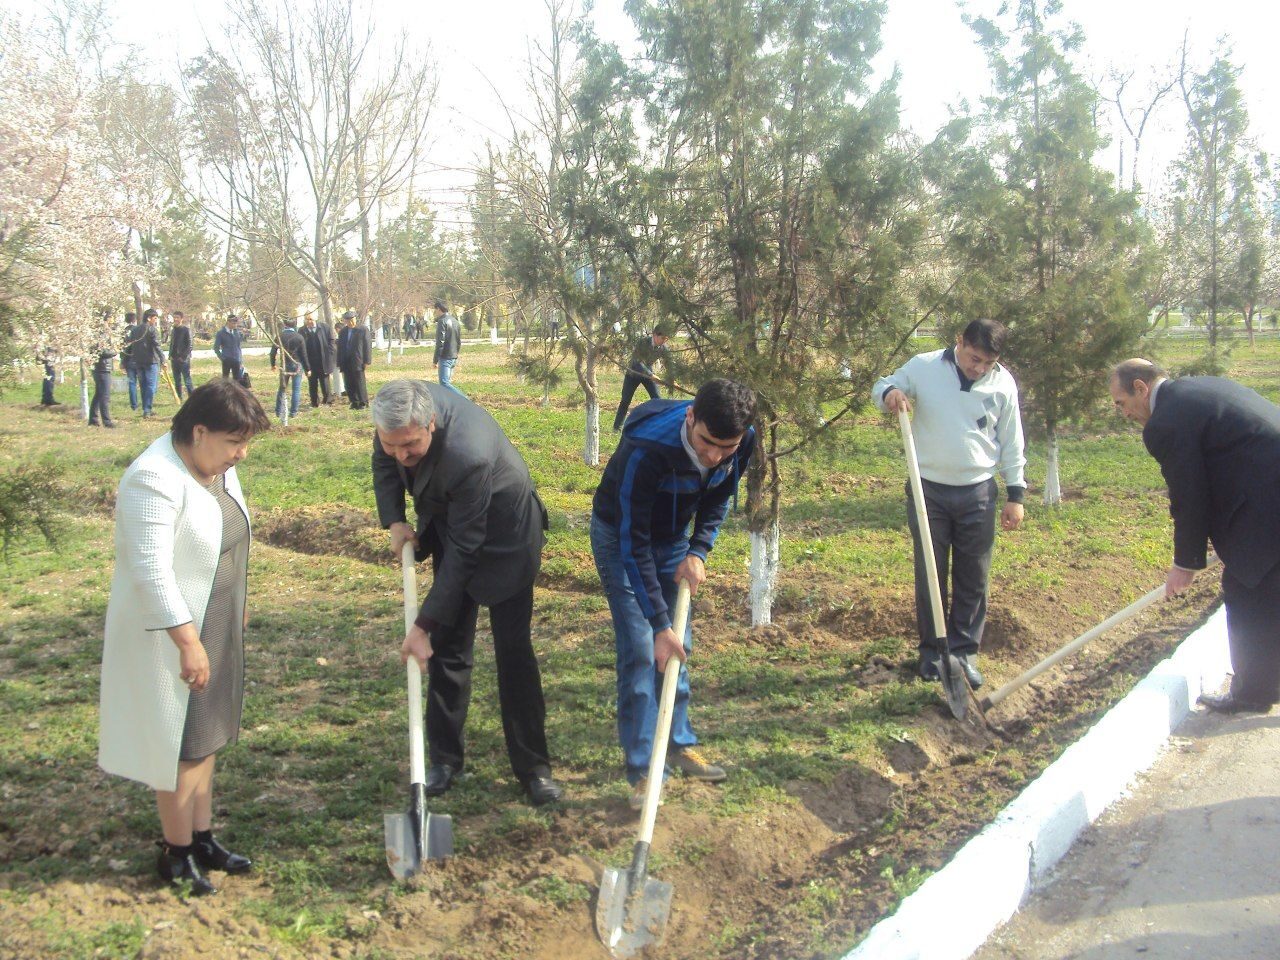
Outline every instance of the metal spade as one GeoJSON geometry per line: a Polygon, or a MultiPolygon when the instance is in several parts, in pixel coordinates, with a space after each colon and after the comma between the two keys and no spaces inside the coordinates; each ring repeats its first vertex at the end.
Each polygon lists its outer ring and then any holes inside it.
{"type": "MultiPolygon", "coordinates": [[[[427,812],[425,793],[425,758],[420,666],[412,656],[407,662],[408,700],[411,766],[410,800],[407,813],[384,813],[386,857],[391,873],[399,880],[406,880],[420,871],[425,860],[445,858],[453,854],[452,817],[427,812]]],[[[417,609],[415,564],[412,543],[407,542],[403,547],[402,558],[406,634],[413,625],[417,609]]]]}
{"type": "MultiPolygon", "coordinates": [[[[648,877],[648,857],[660,799],[674,704],[681,662],[672,656],[665,669],[642,816],[629,869],[609,868],[603,872],[595,917],[598,935],[613,957],[625,960],[652,944],[659,944],[665,935],[673,894],[673,885],[648,877]]],[[[688,583],[681,581],[672,625],[675,635],[683,642],[689,614],[690,592],[688,583]]]]}

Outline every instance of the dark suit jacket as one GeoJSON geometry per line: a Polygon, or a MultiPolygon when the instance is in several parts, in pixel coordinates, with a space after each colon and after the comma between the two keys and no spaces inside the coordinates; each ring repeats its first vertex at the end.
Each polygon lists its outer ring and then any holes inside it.
{"type": "Polygon", "coordinates": [[[338,365],[345,369],[362,369],[368,366],[372,360],[371,338],[368,328],[360,325],[353,327],[343,327],[338,336],[338,365]]]}
{"type": "Polygon", "coordinates": [[[502,602],[530,585],[538,573],[547,524],[546,512],[536,494],[528,467],[489,413],[472,402],[435,383],[427,384],[435,405],[435,429],[430,449],[411,476],[393,457],[385,453],[375,432],[372,463],[375,496],[383,529],[406,520],[405,493],[411,494],[417,516],[420,559],[430,554],[437,574],[421,608],[420,615],[445,625],[455,624],[465,594],[485,607],[502,602]]]}
{"type": "Polygon", "coordinates": [[[178,362],[189,362],[192,355],[192,336],[190,326],[174,326],[171,331],[170,346],[170,360],[178,362]]]}
{"type": "Polygon", "coordinates": [[[1212,377],[1190,377],[1163,382],[1156,396],[1155,407],[1142,435],[1147,449],[1159,463],[1168,487],[1175,545],[1174,563],[1187,569],[1202,569],[1206,564],[1209,539],[1233,577],[1254,588],[1280,559],[1280,409],[1253,391],[1227,379],[1212,377]]]}
{"type": "Polygon", "coordinates": [[[314,328],[303,327],[300,332],[307,346],[308,358],[311,364],[311,372],[329,374],[333,373],[336,365],[336,341],[328,325],[322,322],[317,322],[314,328]]]}

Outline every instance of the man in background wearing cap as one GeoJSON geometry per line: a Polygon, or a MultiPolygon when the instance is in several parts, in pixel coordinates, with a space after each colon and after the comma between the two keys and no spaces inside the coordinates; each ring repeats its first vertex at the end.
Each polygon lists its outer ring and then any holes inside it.
{"type": "Polygon", "coordinates": [[[465,396],[462,391],[452,384],[452,376],[460,350],[460,326],[457,319],[449,313],[443,300],[436,300],[433,305],[436,315],[436,345],[432,363],[437,366],[439,383],[461,396],[465,396]]]}
{"type": "Polygon", "coordinates": [[[242,363],[242,349],[239,316],[230,313],[227,318],[224,327],[215,334],[213,350],[222,363],[222,377],[230,377],[239,382],[242,363]]]}
{"type": "Polygon", "coordinates": [[[658,399],[659,395],[655,385],[655,374],[652,368],[659,361],[666,350],[666,345],[671,333],[670,328],[664,324],[658,324],[651,335],[646,335],[637,340],[624,377],[621,400],[615,418],[613,428],[615,432],[620,430],[625,420],[634,394],[639,386],[644,386],[650,399],[658,399]]]}
{"type": "Polygon", "coordinates": [[[317,323],[313,314],[309,312],[305,315],[304,326],[301,335],[305,343],[310,366],[308,372],[310,403],[313,408],[318,407],[322,396],[324,404],[329,405],[334,401],[331,395],[330,378],[336,367],[336,340],[328,324],[323,322],[317,323]]]}
{"type": "Polygon", "coordinates": [[[368,328],[357,324],[355,311],[347,310],[342,317],[345,324],[338,334],[338,365],[342,372],[351,410],[366,408],[368,402],[365,379],[365,368],[371,363],[372,349],[368,328]]]}

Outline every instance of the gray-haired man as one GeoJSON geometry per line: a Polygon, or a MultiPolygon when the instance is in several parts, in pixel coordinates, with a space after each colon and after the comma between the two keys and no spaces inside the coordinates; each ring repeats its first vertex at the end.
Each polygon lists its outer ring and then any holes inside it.
{"type": "Polygon", "coordinates": [[[447,791],[464,763],[463,729],[469,701],[476,621],[479,605],[488,607],[494,644],[501,715],[511,766],[534,806],[558,800],[562,791],[552,778],[545,732],[545,708],[538,665],[530,642],[533,592],[547,526],[547,515],[536,493],[528,468],[496,422],[485,410],[448,388],[416,380],[394,380],[379,390],[370,407],[375,430],[372,464],[374,488],[381,524],[390,531],[392,553],[398,556],[405,541],[415,544],[417,559],[432,558],[434,581],[402,646],[402,661],[413,655],[428,673],[426,725],[431,761],[425,784],[430,797],[447,791]],[[417,517],[417,531],[406,522],[405,495],[411,495],[417,517]]]}

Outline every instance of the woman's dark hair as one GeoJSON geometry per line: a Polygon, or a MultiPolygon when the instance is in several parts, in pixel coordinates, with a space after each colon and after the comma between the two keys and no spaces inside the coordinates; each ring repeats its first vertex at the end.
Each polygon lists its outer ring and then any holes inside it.
{"type": "Polygon", "coordinates": [[[270,421],[256,397],[249,391],[227,378],[218,378],[194,389],[172,419],[171,431],[174,442],[188,444],[192,442],[194,426],[201,425],[212,431],[250,437],[270,428],[270,421]]]}
{"type": "Polygon", "coordinates": [[[744,385],[727,379],[716,379],[708,382],[699,389],[693,402],[693,411],[695,420],[702,422],[711,436],[717,439],[729,439],[741,436],[750,427],[755,414],[756,406],[754,392],[744,385]]]}
{"type": "Polygon", "coordinates": [[[998,357],[1002,353],[1007,335],[1007,329],[1000,322],[990,319],[977,319],[970,322],[964,329],[961,335],[962,341],[970,347],[979,349],[990,355],[998,357]]]}

